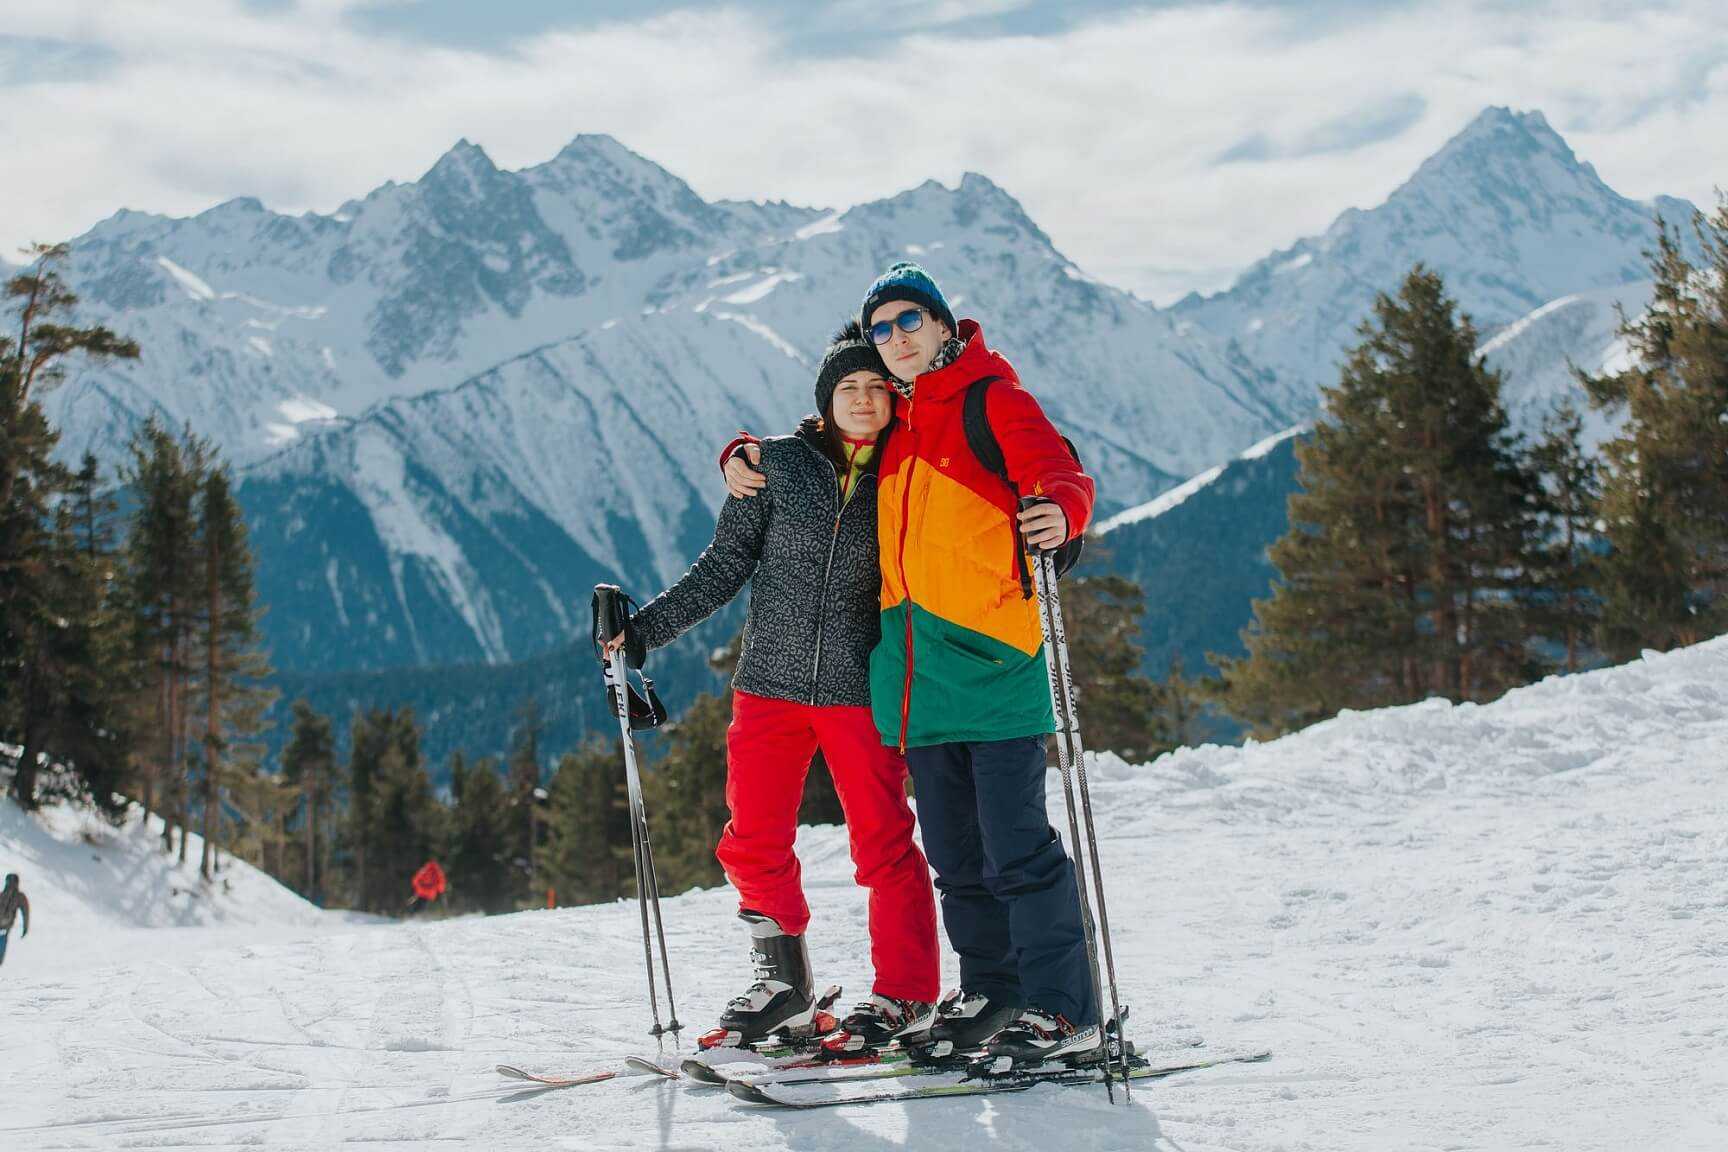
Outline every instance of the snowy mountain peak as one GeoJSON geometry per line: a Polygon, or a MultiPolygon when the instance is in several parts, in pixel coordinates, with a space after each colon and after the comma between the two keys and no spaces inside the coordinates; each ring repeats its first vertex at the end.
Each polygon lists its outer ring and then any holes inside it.
{"type": "Polygon", "coordinates": [[[1596,198],[1620,199],[1599,177],[1592,166],[1582,161],[1539,111],[1520,113],[1501,107],[1488,108],[1422,165],[1399,193],[1413,189],[1432,194],[1439,186],[1476,195],[1521,191],[1526,198],[1552,191],[1576,195],[1581,192],[1596,198]]]}
{"type": "MultiPolygon", "coordinates": [[[[1251,266],[1225,294],[1180,302],[1173,311],[1237,342],[1244,355],[1275,373],[1279,401],[1289,424],[1311,415],[1319,386],[1334,378],[1341,350],[1355,341],[1355,328],[1372,304],[1372,291],[1393,291],[1417,262],[1441,274],[1456,302],[1485,336],[1570,293],[1614,288],[1648,276],[1642,253],[1652,239],[1652,209],[1617,194],[1577,155],[1540,112],[1491,107],[1479,114],[1377,207],[1343,211],[1321,237],[1300,241],[1251,266]]],[[[1670,199],[1654,207],[1667,218],[1683,218],[1690,206],[1670,199]]]]}
{"type": "Polygon", "coordinates": [[[484,149],[463,138],[440,158],[419,181],[423,188],[460,191],[481,195],[496,181],[501,173],[484,149]]]}
{"type": "Polygon", "coordinates": [[[642,168],[669,176],[665,169],[630,149],[610,134],[602,133],[579,133],[566,144],[549,163],[558,164],[576,163],[589,164],[598,162],[608,164],[616,168],[642,168]]]}
{"type": "Polygon", "coordinates": [[[241,196],[224,201],[199,214],[199,218],[213,218],[232,215],[257,215],[264,214],[268,211],[262,201],[252,196],[241,196]]]}
{"type": "Polygon", "coordinates": [[[709,208],[683,180],[660,165],[628,148],[612,136],[605,134],[578,134],[551,159],[540,165],[523,169],[521,175],[532,180],[537,177],[561,177],[566,180],[582,178],[595,190],[608,191],[620,187],[631,187],[679,202],[688,209],[709,208]]]}
{"type": "Polygon", "coordinates": [[[955,194],[958,213],[976,213],[996,218],[1004,226],[1021,231],[1046,247],[1054,247],[1049,238],[1033,220],[1014,196],[984,175],[969,171],[964,173],[955,194]]]}
{"type": "Polygon", "coordinates": [[[1507,106],[1493,105],[1484,109],[1459,133],[1453,138],[1453,143],[1476,138],[1491,137],[1510,132],[1546,138],[1561,149],[1570,152],[1563,139],[1553,129],[1543,113],[1537,109],[1519,113],[1507,106]]]}

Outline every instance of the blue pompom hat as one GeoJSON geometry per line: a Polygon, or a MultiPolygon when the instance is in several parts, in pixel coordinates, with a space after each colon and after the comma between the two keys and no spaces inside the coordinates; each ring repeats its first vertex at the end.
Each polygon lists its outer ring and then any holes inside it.
{"type": "Polygon", "coordinates": [[[926,308],[932,315],[946,324],[951,332],[957,331],[957,324],[945,298],[933,279],[917,263],[902,261],[892,265],[870,286],[863,303],[860,316],[861,326],[867,333],[872,313],[883,304],[891,301],[905,300],[926,308]]]}

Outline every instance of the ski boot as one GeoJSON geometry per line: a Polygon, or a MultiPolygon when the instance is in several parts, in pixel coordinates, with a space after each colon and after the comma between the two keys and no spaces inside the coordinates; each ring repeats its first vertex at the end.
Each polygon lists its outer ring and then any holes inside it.
{"type": "Polygon", "coordinates": [[[926,1033],[906,1042],[915,1063],[937,1064],[952,1060],[955,1056],[976,1050],[1020,1014],[1022,1006],[1019,1001],[957,988],[946,995],[938,1006],[935,1021],[926,1033]]]}
{"type": "Polygon", "coordinates": [[[853,1058],[876,1052],[892,1044],[926,1032],[934,1019],[935,1007],[930,1003],[872,994],[853,1009],[821,1042],[822,1056],[832,1059],[853,1058]]]}
{"type": "Polygon", "coordinates": [[[1058,1062],[1074,1066],[1082,1066],[1099,1062],[1107,1054],[1102,1031],[1096,1024],[1078,1029],[1062,1015],[1030,1007],[1023,1011],[984,1045],[984,1055],[977,1063],[977,1072],[994,1075],[1038,1065],[1058,1062]]]}
{"type": "Polygon", "coordinates": [[[749,988],[728,1003],[716,1027],[698,1039],[698,1049],[750,1047],[776,1034],[794,1041],[814,1035],[819,1014],[814,992],[804,937],[785,934],[771,917],[745,909],[738,914],[750,925],[755,980],[749,988]]]}

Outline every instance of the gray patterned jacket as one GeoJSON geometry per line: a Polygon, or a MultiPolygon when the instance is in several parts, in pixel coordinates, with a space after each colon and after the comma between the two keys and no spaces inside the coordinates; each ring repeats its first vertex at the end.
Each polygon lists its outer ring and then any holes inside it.
{"type": "Polygon", "coordinates": [[[729,496],[720,513],[713,540],[676,584],[640,608],[631,622],[650,649],[666,645],[731,601],[749,581],[751,597],[734,688],[754,695],[824,706],[869,704],[868,657],[879,639],[880,599],[875,475],[860,476],[857,488],[841,508],[837,470],[816,444],[799,434],[763,440],[761,467],[769,482],[763,492],[747,500],[729,496]]]}

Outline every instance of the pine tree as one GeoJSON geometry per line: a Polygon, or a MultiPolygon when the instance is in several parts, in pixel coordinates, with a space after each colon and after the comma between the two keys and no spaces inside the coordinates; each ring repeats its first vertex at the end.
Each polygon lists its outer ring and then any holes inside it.
{"type": "Polygon", "coordinates": [[[82,591],[89,608],[78,612],[86,634],[80,641],[88,655],[80,664],[73,688],[74,698],[83,700],[73,724],[88,743],[78,772],[89,797],[108,817],[118,819],[126,809],[119,792],[130,785],[135,733],[130,704],[140,685],[139,670],[131,658],[130,630],[133,613],[122,572],[123,556],[116,528],[119,507],[113,495],[103,489],[98,461],[87,452],[72,482],[68,500],[79,559],[82,591]]]}
{"type": "Polygon", "coordinates": [[[1565,671],[1577,671],[1599,620],[1599,601],[1594,592],[1598,571],[1593,548],[1600,495],[1600,465],[1584,448],[1582,417],[1570,398],[1565,398],[1545,417],[1541,439],[1531,450],[1530,465],[1541,481],[1541,509],[1546,538],[1543,568],[1532,604],[1539,631],[1563,645],[1565,671]]]}
{"type": "Polygon", "coordinates": [[[164,819],[164,849],[172,850],[175,825],[180,828],[179,855],[185,860],[190,803],[189,760],[191,733],[190,683],[194,674],[193,647],[206,560],[199,547],[197,509],[211,454],[210,445],[187,430],[178,439],[152,418],[137,430],[130,444],[131,464],[122,473],[136,500],[126,549],[127,597],[134,609],[135,653],[149,665],[144,690],[149,702],[150,752],[146,753],[143,803],[147,812],[157,805],[157,785],[161,786],[160,806],[164,819]]]}
{"type": "Polygon", "coordinates": [[[540,854],[540,875],[556,892],[560,906],[610,901],[633,891],[632,847],[627,792],[619,753],[614,743],[596,739],[561,757],[550,787],[548,834],[540,854]]]}
{"type": "MultiPolygon", "coordinates": [[[[663,892],[681,890],[693,885],[716,885],[725,879],[713,852],[729,816],[726,794],[727,773],[726,736],[731,716],[731,690],[719,696],[702,693],[676,720],[667,725],[660,755],[644,778],[645,802],[648,811],[657,876],[663,892]]],[[[624,768],[615,752],[613,771],[621,776],[624,768]]]]}
{"type": "Polygon", "coordinates": [[[454,890],[461,890],[460,905],[490,914],[511,911],[516,905],[515,871],[509,853],[511,812],[495,761],[487,757],[468,767],[459,752],[452,759],[451,774],[454,803],[448,873],[454,890]]]}
{"type": "Polygon", "coordinates": [[[275,694],[262,684],[271,671],[263,653],[258,628],[260,613],[254,604],[252,566],[245,526],[225,469],[214,465],[205,474],[200,495],[198,529],[204,564],[195,641],[201,650],[199,690],[203,733],[202,811],[204,848],[200,868],[205,880],[212,879],[217,868],[216,849],[220,839],[221,786],[232,759],[237,780],[260,760],[261,748],[246,741],[264,730],[263,712],[275,694]]]}
{"type": "Polygon", "coordinates": [[[1537,486],[1516,451],[1500,401],[1501,380],[1475,357],[1476,334],[1468,317],[1458,317],[1439,277],[1418,265],[1395,298],[1380,295],[1336,386],[1324,389],[1325,411],[1309,440],[1298,447],[1301,490],[1290,498],[1290,530],[1270,551],[1281,578],[1270,599],[1255,603],[1255,621],[1243,635],[1249,656],[1222,664],[1228,708],[1261,735],[1277,734],[1349,708],[1373,708],[1440,695],[1453,699],[1486,700],[1538,673],[1529,651],[1522,598],[1538,565],[1534,532],[1537,486]]]}
{"type": "Polygon", "coordinates": [[[48,688],[47,741],[70,773],[64,778],[73,790],[67,795],[91,803],[110,819],[119,819],[126,808],[119,793],[127,781],[131,734],[125,704],[130,686],[124,639],[126,617],[115,577],[116,557],[111,524],[113,501],[101,492],[96,461],[87,455],[55,508],[54,527],[47,550],[49,604],[54,626],[39,634],[30,658],[36,683],[48,688]]]}
{"type": "Polygon", "coordinates": [[[230,855],[246,861],[292,887],[294,881],[293,859],[288,849],[289,836],[287,827],[290,816],[301,805],[301,791],[295,784],[254,764],[236,765],[230,769],[226,804],[240,815],[238,827],[234,828],[225,844],[230,855]]]}
{"type": "MultiPolygon", "coordinates": [[[[89,695],[100,687],[88,674],[76,685],[57,680],[65,666],[90,671],[91,650],[78,651],[93,622],[65,616],[65,608],[93,607],[85,589],[68,591],[63,582],[78,575],[76,561],[65,554],[68,536],[63,524],[57,529],[51,509],[71,479],[51,458],[57,437],[41,410],[39,396],[61,380],[67,359],[77,353],[96,359],[137,357],[137,346],[102,327],[80,328],[65,322],[78,302],[58,272],[70,252],[65,246],[37,246],[31,250],[34,267],[7,281],[3,295],[17,322],[16,335],[0,335],[0,730],[8,731],[23,746],[11,793],[24,808],[35,807],[39,759],[58,730],[100,725],[105,706],[89,695]],[[79,633],[72,638],[61,634],[70,627],[79,633]]],[[[85,741],[77,751],[93,771],[112,749],[85,741]]],[[[101,804],[112,804],[102,792],[101,804]]]]}
{"type": "Polygon", "coordinates": [[[331,834],[327,815],[331,806],[336,769],[333,733],[330,719],[319,714],[303,699],[293,704],[291,736],[281,758],[283,780],[298,791],[301,814],[302,846],[304,871],[303,894],[314,903],[323,906],[328,883],[327,840],[331,834]],[[320,827],[325,829],[321,840],[320,827]]]}
{"type": "Polygon", "coordinates": [[[1655,290],[1651,310],[1635,319],[1623,319],[1622,330],[1636,362],[1620,373],[1581,377],[1593,405],[1626,418],[1621,433],[1602,447],[1605,467],[1600,504],[1609,554],[1603,560],[1602,644],[1614,659],[1626,659],[1644,648],[1662,649],[1693,643],[1728,629],[1728,199],[1726,195],[1712,218],[1694,220],[1707,265],[1696,269],[1682,252],[1676,232],[1660,224],[1656,250],[1650,254],[1655,290]]]}
{"type": "Polygon", "coordinates": [[[402,909],[412,874],[448,840],[447,814],[432,794],[420,752],[420,732],[412,709],[371,709],[356,715],[350,731],[351,745],[348,769],[348,814],[343,833],[344,846],[353,859],[350,886],[354,906],[365,911],[390,912],[402,909]]]}
{"type": "Polygon", "coordinates": [[[348,812],[344,830],[345,846],[352,862],[349,880],[353,906],[370,912],[381,906],[374,902],[373,869],[369,868],[383,758],[392,741],[395,718],[393,713],[375,708],[356,713],[350,727],[350,750],[347,775],[348,812]]]}
{"type": "MultiPolygon", "coordinates": [[[[1139,585],[1121,576],[1092,572],[1065,577],[1060,590],[1084,746],[1095,751],[1111,750],[1131,762],[1147,761],[1175,746],[1170,732],[1165,728],[1162,715],[1164,701],[1158,685],[1139,671],[1144,652],[1137,640],[1145,607],[1139,585]]],[[[1088,566],[1100,559],[1093,550],[1087,553],[1088,566]]]]}
{"type": "Polygon", "coordinates": [[[36,245],[30,249],[32,267],[8,280],[4,293],[17,315],[17,336],[0,337],[0,509],[9,509],[32,442],[46,437],[50,449],[55,435],[40,417],[39,395],[62,381],[67,359],[76,353],[99,360],[138,358],[138,346],[101,326],[82,328],[61,322],[75,311],[78,297],[66,286],[59,269],[71,256],[68,244],[36,245]]]}
{"type": "Polygon", "coordinates": [[[400,737],[400,728],[395,739],[386,744],[377,766],[369,863],[372,892],[369,908],[379,911],[399,909],[405,905],[414,873],[428,860],[435,857],[435,848],[445,840],[444,813],[432,794],[429,778],[418,760],[417,739],[411,743],[400,737]]]}
{"type": "Polygon", "coordinates": [[[1191,678],[1186,675],[1182,656],[1178,652],[1172,659],[1165,679],[1157,685],[1157,732],[1167,740],[1169,748],[1197,746],[1205,735],[1207,706],[1217,700],[1218,681],[1204,678],[1191,678]]]}
{"type": "Polygon", "coordinates": [[[542,788],[542,766],[540,760],[540,743],[544,725],[540,704],[536,698],[530,697],[518,706],[508,759],[508,804],[511,814],[511,822],[505,844],[515,872],[515,889],[528,900],[534,898],[536,885],[535,862],[538,842],[542,788]]]}
{"type": "MultiPolygon", "coordinates": [[[[112,557],[104,547],[105,527],[96,522],[102,499],[94,490],[94,463],[88,460],[84,469],[69,481],[52,511],[50,525],[37,537],[29,578],[14,586],[24,594],[13,604],[30,609],[16,617],[25,624],[17,639],[20,667],[14,690],[25,750],[15,787],[21,798],[42,799],[35,777],[39,750],[47,749],[66,771],[55,777],[55,798],[88,800],[112,820],[124,812],[124,801],[117,794],[125,779],[130,738],[124,718],[124,668],[114,662],[115,615],[110,580],[112,557]]],[[[16,496],[28,491],[28,481],[13,488],[16,496]]]]}
{"type": "MultiPolygon", "coordinates": [[[[54,675],[48,659],[57,628],[56,582],[51,502],[65,475],[49,458],[55,437],[37,405],[30,404],[20,413],[0,412],[4,425],[5,469],[13,479],[6,503],[0,505],[0,726],[21,749],[10,792],[26,810],[37,805],[38,762],[49,739],[56,701],[54,675]]],[[[16,394],[17,368],[4,343],[0,345],[0,405],[11,405],[16,394]]]]}

